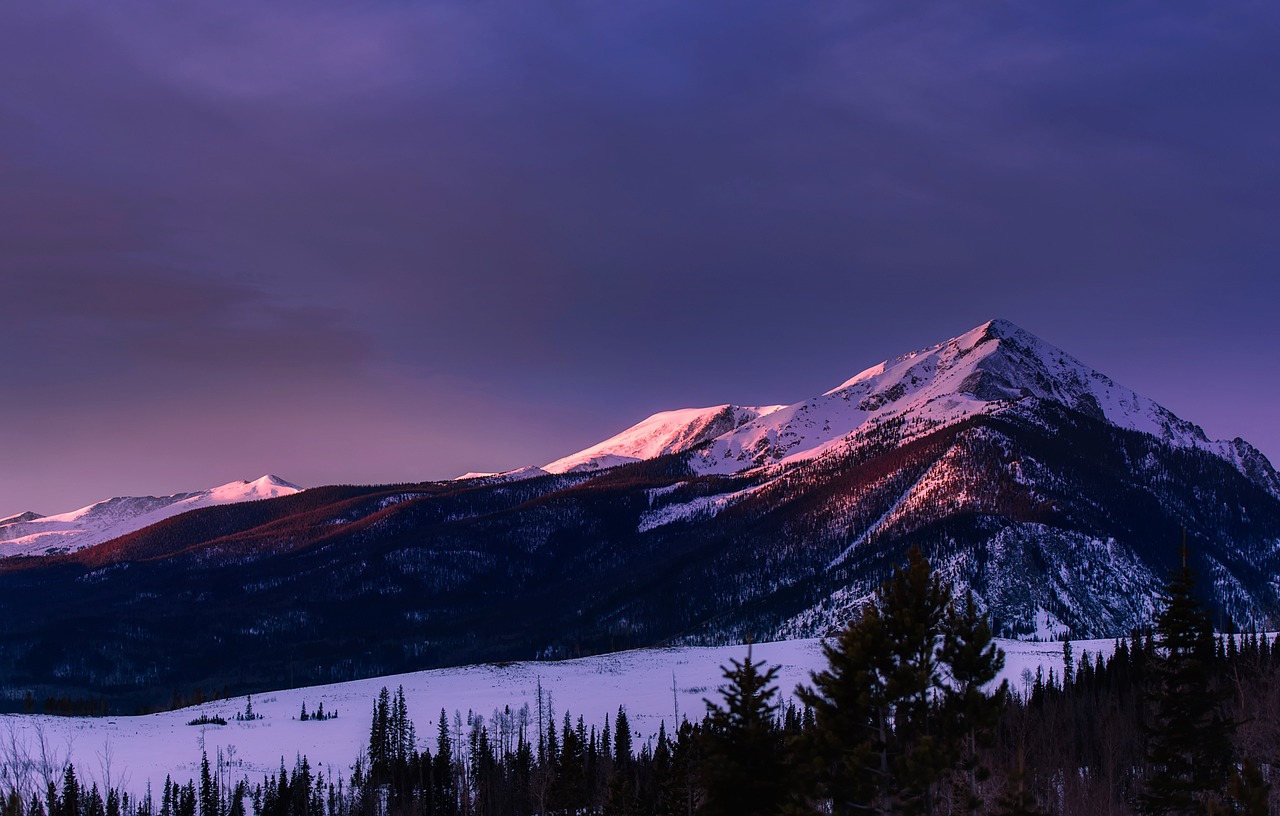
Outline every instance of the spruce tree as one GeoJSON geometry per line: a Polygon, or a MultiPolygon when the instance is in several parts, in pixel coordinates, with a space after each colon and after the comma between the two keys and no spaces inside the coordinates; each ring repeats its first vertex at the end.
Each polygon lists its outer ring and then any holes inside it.
{"type": "Polygon", "coordinates": [[[603,812],[608,816],[630,816],[636,813],[638,808],[635,766],[635,758],[633,754],[632,736],[628,718],[624,707],[620,706],[615,719],[613,753],[613,773],[609,783],[603,812]]]}
{"type": "Polygon", "coordinates": [[[870,808],[907,813],[930,811],[933,787],[947,763],[947,754],[933,714],[930,695],[939,685],[939,642],[951,593],[931,571],[929,564],[917,548],[911,549],[906,566],[899,567],[863,610],[861,619],[848,625],[834,648],[825,649],[831,670],[813,676],[817,691],[802,690],[802,699],[815,709],[829,792],[837,814],[870,808]]]}
{"type": "Polygon", "coordinates": [[[1152,814],[1205,814],[1210,803],[1222,799],[1231,766],[1234,725],[1222,712],[1225,695],[1214,679],[1215,641],[1210,614],[1195,594],[1195,575],[1188,566],[1184,547],[1182,568],[1174,572],[1165,591],[1165,605],[1156,620],[1156,650],[1148,670],[1151,704],[1146,757],[1151,772],[1137,803],[1141,812],[1152,814]]]}
{"type": "Polygon", "coordinates": [[[835,642],[824,642],[823,649],[828,668],[811,676],[813,686],[796,689],[802,701],[814,711],[815,724],[802,742],[805,765],[802,775],[818,797],[828,799],[835,816],[867,811],[873,807],[889,771],[886,752],[889,742],[890,721],[885,675],[879,665],[888,651],[886,634],[878,607],[873,602],[862,609],[860,618],[852,622],[840,632],[835,642]]]}
{"type": "Polygon", "coordinates": [[[433,761],[432,775],[433,779],[433,798],[437,813],[443,816],[453,816],[457,813],[458,795],[453,772],[453,748],[449,733],[449,725],[446,712],[442,707],[438,724],[437,751],[433,761]]]}
{"type": "Polygon", "coordinates": [[[1004,681],[990,693],[986,689],[997,677],[1004,664],[1004,655],[996,645],[986,617],[979,614],[971,592],[966,594],[963,604],[953,608],[946,624],[941,659],[947,670],[947,681],[942,703],[946,742],[953,754],[951,762],[959,772],[956,788],[962,811],[975,813],[980,807],[979,784],[989,776],[989,771],[980,761],[980,749],[989,744],[1008,700],[1008,683],[1004,681]]]}
{"type": "Polygon", "coordinates": [[[390,738],[390,691],[385,685],[380,691],[372,716],[368,749],[370,766],[369,771],[370,779],[375,785],[385,783],[389,777],[391,753],[390,738]]]}
{"type": "Polygon", "coordinates": [[[61,807],[59,811],[59,816],[78,816],[81,812],[81,790],[72,765],[68,764],[64,770],[63,789],[61,799],[61,807]]]}
{"type": "Polygon", "coordinates": [[[629,766],[633,759],[632,737],[625,707],[619,706],[614,734],[613,758],[616,766],[629,766]]]}
{"type": "Polygon", "coordinates": [[[998,672],[1003,658],[992,642],[990,629],[969,598],[961,612],[952,606],[950,590],[940,581],[918,549],[913,548],[908,557],[834,642],[823,645],[829,668],[812,676],[813,688],[798,688],[799,697],[814,711],[815,726],[802,740],[805,758],[802,768],[816,794],[829,800],[834,815],[867,812],[914,814],[932,812],[939,785],[958,770],[964,773],[965,809],[973,807],[977,783],[983,773],[977,762],[978,749],[993,729],[1008,692],[1003,684],[993,697],[984,690],[998,672]]]}
{"type": "Polygon", "coordinates": [[[200,792],[200,816],[220,816],[220,812],[216,782],[211,771],[209,760],[206,752],[202,752],[200,792]]]}
{"type": "Polygon", "coordinates": [[[700,812],[709,816],[771,816],[780,812],[788,797],[789,777],[782,733],[775,719],[777,687],[773,683],[778,670],[776,666],[762,672],[749,651],[744,661],[731,660],[733,668],[722,669],[726,683],[720,690],[724,706],[707,700],[708,722],[704,733],[702,776],[705,797],[700,812]]]}

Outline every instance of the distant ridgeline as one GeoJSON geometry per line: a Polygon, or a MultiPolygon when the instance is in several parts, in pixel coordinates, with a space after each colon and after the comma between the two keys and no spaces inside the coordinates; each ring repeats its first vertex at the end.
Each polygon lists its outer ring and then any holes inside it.
{"type": "Polygon", "coordinates": [[[0,560],[0,698],[15,711],[27,700],[99,701],[113,711],[164,706],[199,695],[231,695],[474,662],[563,657],[666,643],[709,644],[823,635],[839,628],[916,545],[958,592],[971,589],[999,635],[1018,637],[1116,637],[1151,625],[1167,570],[1178,565],[1183,529],[1219,628],[1280,628],[1280,480],[1266,458],[1240,439],[1224,443],[1016,327],[997,320],[945,343],[874,366],[824,395],[789,406],[720,406],[659,414],[606,442],[540,468],[424,484],[315,488],[267,500],[198,509],[76,553],[0,560]]]}

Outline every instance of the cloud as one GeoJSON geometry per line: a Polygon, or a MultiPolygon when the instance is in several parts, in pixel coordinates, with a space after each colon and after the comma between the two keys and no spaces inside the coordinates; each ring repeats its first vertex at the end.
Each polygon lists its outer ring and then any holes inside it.
{"type": "MultiPolygon", "coordinates": [[[[64,397],[86,382],[122,401],[191,395],[182,410],[198,414],[213,392],[282,405],[316,400],[326,387],[368,391],[403,412],[380,425],[411,428],[416,404],[506,400],[505,427],[543,441],[547,460],[649,411],[685,404],[793,400],[829,387],[867,363],[1003,314],[1161,398],[1187,399],[1143,360],[1143,344],[1166,343],[1168,359],[1197,352],[1178,326],[1195,325],[1215,349],[1268,348],[1280,202],[1280,87],[1275,10],[1261,4],[1229,12],[1188,3],[1069,4],[556,2],[194,2],[172,5],[55,0],[0,9],[0,288],[0,363],[64,397]]],[[[1225,431],[1248,435],[1266,422],[1221,408],[1225,431]]],[[[309,426],[317,437],[339,433],[336,413],[309,426]]],[[[496,456],[497,444],[477,439],[477,456],[496,456]]],[[[1224,405],[1250,402],[1242,386],[1224,405]]]]}

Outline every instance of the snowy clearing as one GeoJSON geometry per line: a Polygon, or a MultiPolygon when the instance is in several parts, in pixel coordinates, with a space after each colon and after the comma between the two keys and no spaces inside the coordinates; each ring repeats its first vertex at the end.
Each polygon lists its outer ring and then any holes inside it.
{"type": "MultiPolygon", "coordinates": [[[[638,650],[564,661],[488,664],[435,670],[253,695],[253,710],[264,719],[241,722],[234,717],[245,710],[245,697],[216,701],[171,712],[142,716],[83,718],[0,714],[0,763],[22,754],[41,764],[41,754],[58,770],[70,757],[83,779],[119,785],[136,793],[158,789],[168,774],[178,781],[198,776],[202,748],[214,759],[220,748],[236,772],[255,780],[304,754],[315,769],[345,775],[368,739],[371,712],[380,688],[403,686],[410,714],[424,743],[434,745],[435,725],[443,708],[452,722],[455,711],[465,720],[469,710],[488,719],[507,705],[514,713],[527,703],[536,720],[539,682],[559,724],[566,709],[598,728],[624,704],[638,746],[654,738],[664,720],[669,731],[678,718],[700,719],[706,710],[704,698],[718,700],[722,666],[747,655],[746,645],[638,650]],[[338,711],[338,718],[321,721],[298,720],[304,702],[309,713],[322,703],[326,712],[338,711]],[[228,725],[189,726],[187,722],[203,715],[224,717],[228,725]]],[[[819,640],[809,639],[753,645],[753,659],[779,667],[778,686],[786,696],[825,665],[819,640]]],[[[1062,673],[1062,643],[1000,641],[1007,657],[1003,676],[1019,694],[1024,689],[1023,670],[1062,673]]],[[[1113,650],[1112,640],[1072,642],[1076,660],[1113,650]]]]}

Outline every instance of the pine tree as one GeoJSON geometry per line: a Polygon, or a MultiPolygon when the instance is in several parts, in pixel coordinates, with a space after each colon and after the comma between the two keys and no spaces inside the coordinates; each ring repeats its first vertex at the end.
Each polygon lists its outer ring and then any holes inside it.
{"type": "Polygon", "coordinates": [[[1195,593],[1195,575],[1188,566],[1184,547],[1182,568],[1174,572],[1166,589],[1165,606],[1156,620],[1156,652],[1149,670],[1152,703],[1146,756],[1151,771],[1137,804],[1142,812],[1153,814],[1204,814],[1209,802],[1222,798],[1231,765],[1234,724],[1221,713],[1224,693],[1214,681],[1215,642],[1210,615],[1195,593]]]}
{"type": "Polygon", "coordinates": [[[412,724],[409,719],[404,689],[401,684],[396,692],[391,711],[389,734],[390,754],[395,763],[402,768],[407,764],[409,755],[413,750],[411,731],[412,724]]]}
{"type": "Polygon", "coordinates": [[[449,733],[449,722],[445,711],[442,707],[438,724],[437,751],[433,761],[432,773],[433,779],[433,799],[437,813],[443,816],[454,816],[457,812],[458,798],[453,771],[453,748],[449,733]]]}
{"type": "Polygon", "coordinates": [[[603,812],[608,816],[629,816],[637,812],[638,806],[634,756],[632,752],[632,736],[625,708],[620,706],[615,719],[613,753],[613,773],[610,780],[603,812]]]}
{"type": "Polygon", "coordinates": [[[798,688],[799,697],[813,710],[815,725],[802,739],[804,759],[802,770],[819,796],[828,799],[836,816],[855,812],[932,813],[939,786],[950,777],[961,784],[964,810],[976,807],[977,784],[985,773],[978,763],[979,750],[992,732],[1007,698],[1007,686],[1002,684],[993,695],[985,689],[998,673],[1004,659],[993,643],[990,629],[969,597],[961,610],[953,606],[950,590],[934,575],[920,550],[912,548],[906,565],[899,568],[833,643],[823,644],[829,668],[812,676],[813,688],[798,688]]]}
{"type": "Polygon", "coordinates": [[[976,812],[981,804],[978,786],[990,774],[980,761],[979,749],[989,744],[1008,700],[1008,686],[1005,680],[991,693],[985,690],[997,677],[1004,664],[1004,655],[996,646],[987,618],[979,613],[971,592],[966,594],[963,605],[952,609],[946,627],[941,657],[949,675],[943,698],[945,738],[953,754],[951,761],[959,772],[957,788],[963,811],[976,812]]]}
{"type": "Polygon", "coordinates": [[[630,764],[633,758],[632,737],[626,712],[624,707],[619,706],[615,723],[614,742],[614,748],[613,755],[615,764],[621,766],[630,764]]]}
{"type": "Polygon", "coordinates": [[[831,800],[835,814],[872,810],[910,813],[930,811],[934,786],[949,763],[929,695],[939,688],[939,640],[951,598],[949,590],[934,576],[920,550],[913,548],[904,567],[899,567],[862,611],[861,618],[848,624],[834,645],[823,645],[830,668],[813,676],[814,689],[799,689],[802,700],[814,709],[817,729],[808,743],[810,770],[816,772],[818,789],[831,800]]]}
{"type": "Polygon", "coordinates": [[[212,774],[208,757],[206,752],[202,752],[200,784],[200,816],[220,816],[220,810],[218,800],[218,791],[212,774]]]}
{"type": "Polygon", "coordinates": [[[390,696],[388,688],[384,686],[380,691],[373,710],[368,749],[370,766],[369,775],[373,784],[382,784],[389,778],[391,754],[390,741],[390,696]]]}
{"type": "Polygon", "coordinates": [[[64,771],[64,775],[61,799],[61,807],[59,811],[60,816],[78,816],[81,812],[81,790],[72,765],[68,764],[64,771]]]}
{"type": "Polygon", "coordinates": [[[704,733],[702,775],[705,798],[700,812],[712,816],[771,816],[780,812],[789,795],[787,762],[782,733],[775,719],[777,687],[773,683],[779,668],[775,666],[761,673],[759,663],[752,662],[750,648],[744,662],[732,660],[732,668],[722,668],[726,684],[719,690],[725,706],[707,700],[708,728],[704,733]]]}

